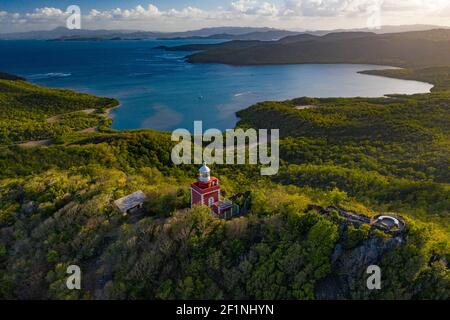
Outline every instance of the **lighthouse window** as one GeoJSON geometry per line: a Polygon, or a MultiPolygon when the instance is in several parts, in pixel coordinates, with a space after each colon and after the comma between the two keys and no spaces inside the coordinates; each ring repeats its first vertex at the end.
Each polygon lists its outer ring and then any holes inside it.
{"type": "Polygon", "coordinates": [[[212,206],[214,202],[214,198],[212,197],[211,196],[208,200],[209,207],[210,206],[212,206]]]}

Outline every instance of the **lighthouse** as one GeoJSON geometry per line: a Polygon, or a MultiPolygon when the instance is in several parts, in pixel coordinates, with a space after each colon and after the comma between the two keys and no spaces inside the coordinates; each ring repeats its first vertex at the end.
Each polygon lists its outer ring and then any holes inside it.
{"type": "Polygon", "coordinates": [[[221,200],[221,189],[219,185],[219,180],[215,177],[211,176],[211,171],[204,161],[199,170],[198,179],[191,184],[191,208],[197,205],[204,205],[211,208],[211,212],[217,215],[221,218],[231,218],[233,214],[233,202],[226,200],[221,200]]]}

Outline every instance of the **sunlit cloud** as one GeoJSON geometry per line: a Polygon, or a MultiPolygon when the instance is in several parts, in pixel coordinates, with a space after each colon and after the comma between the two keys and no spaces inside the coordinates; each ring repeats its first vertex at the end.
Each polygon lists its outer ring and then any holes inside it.
{"type": "MultiPolygon", "coordinates": [[[[200,27],[233,25],[240,26],[266,26],[286,28],[295,30],[309,28],[338,28],[346,26],[361,27],[369,8],[378,5],[385,21],[395,24],[434,23],[438,24],[450,20],[450,4],[448,0],[287,0],[274,2],[270,0],[232,0],[214,9],[208,9],[192,6],[162,10],[153,4],[142,4],[132,7],[120,7],[105,10],[93,9],[85,12],[82,7],[84,27],[93,29],[98,28],[114,28],[170,31],[190,29],[200,27]]],[[[45,7],[26,13],[19,13],[0,11],[0,32],[5,32],[42,29],[49,29],[59,26],[65,26],[64,22],[68,15],[63,8],[45,7]]]]}

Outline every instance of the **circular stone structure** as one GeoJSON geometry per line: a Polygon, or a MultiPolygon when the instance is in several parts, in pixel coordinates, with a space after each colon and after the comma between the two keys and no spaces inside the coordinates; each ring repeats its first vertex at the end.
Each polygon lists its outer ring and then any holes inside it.
{"type": "Polygon", "coordinates": [[[384,231],[392,233],[399,233],[403,232],[406,226],[406,224],[404,220],[401,216],[391,213],[382,213],[372,217],[370,225],[384,231]]]}

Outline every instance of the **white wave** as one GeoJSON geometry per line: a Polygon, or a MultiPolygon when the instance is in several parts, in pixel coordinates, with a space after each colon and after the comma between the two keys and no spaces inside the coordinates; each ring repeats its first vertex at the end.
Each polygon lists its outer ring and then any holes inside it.
{"type": "Polygon", "coordinates": [[[68,77],[72,75],[71,73],[63,73],[53,72],[53,73],[35,74],[25,77],[32,80],[44,79],[53,78],[59,78],[68,77]]]}
{"type": "Polygon", "coordinates": [[[142,77],[151,76],[154,74],[150,73],[132,73],[128,75],[131,77],[142,77]]]}
{"type": "Polygon", "coordinates": [[[179,60],[184,57],[183,56],[172,54],[167,54],[163,55],[156,55],[155,58],[170,60],[179,60]]]}
{"type": "Polygon", "coordinates": [[[242,92],[234,94],[234,97],[238,97],[244,95],[253,93],[250,91],[245,91],[247,92],[242,92]]]}

